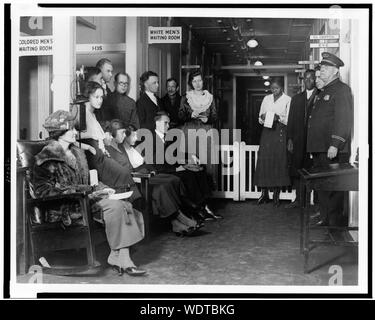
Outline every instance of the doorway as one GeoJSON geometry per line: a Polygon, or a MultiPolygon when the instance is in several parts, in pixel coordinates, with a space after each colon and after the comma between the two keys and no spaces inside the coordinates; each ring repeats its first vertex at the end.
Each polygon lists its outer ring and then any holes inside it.
{"type": "Polygon", "coordinates": [[[241,140],[247,145],[252,145],[257,146],[259,143],[262,130],[262,126],[260,125],[258,120],[260,108],[264,97],[270,93],[270,83],[272,79],[277,78],[284,84],[285,82],[285,75],[280,74],[262,75],[255,74],[253,75],[236,75],[234,80],[236,84],[235,87],[236,89],[234,93],[236,96],[235,103],[233,106],[235,114],[234,121],[234,128],[241,129],[241,140]]]}

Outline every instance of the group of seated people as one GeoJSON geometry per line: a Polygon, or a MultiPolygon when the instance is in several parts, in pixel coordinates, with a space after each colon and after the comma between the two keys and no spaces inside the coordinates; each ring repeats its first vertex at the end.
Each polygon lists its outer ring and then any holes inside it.
{"type": "MultiPolygon", "coordinates": [[[[215,220],[223,217],[210,210],[209,203],[212,191],[205,167],[199,164],[199,160],[185,164],[162,162],[156,161],[159,151],[165,156],[165,151],[168,145],[164,138],[170,126],[170,116],[166,111],[158,110],[153,115],[152,145],[145,146],[153,149],[153,161],[146,161],[136,147],[138,141],[137,132],[140,127],[135,101],[126,96],[125,82],[129,82],[129,78],[124,72],[116,75],[115,84],[117,88],[122,88],[111,94],[102,80],[109,81],[112,71],[108,63],[102,64],[98,63],[98,67],[92,68],[86,78],[85,95],[87,99],[85,103],[86,129],[80,131],[78,117],[71,112],[57,110],[46,119],[44,126],[49,133],[50,141],[36,157],[33,179],[35,195],[39,197],[82,191],[88,192],[93,216],[104,221],[107,238],[111,251],[107,260],[109,264],[118,270],[119,274],[127,273],[132,276],[145,275],[146,271],[136,266],[131,258],[129,248],[144,238],[144,224],[141,209],[141,192],[132,176],[132,172],[152,173],[149,183],[151,187],[153,214],[157,215],[170,223],[173,231],[178,236],[191,236],[204,226],[204,221],[215,220]],[[121,193],[127,191],[132,191],[127,199],[114,200],[109,197],[114,193],[121,193]],[[91,169],[96,169],[99,183],[93,187],[90,183],[89,178],[91,169]],[[104,100],[107,102],[104,114],[100,112],[104,100]],[[124,102],[132,107],[122,108],[124,102]],[[114,111],[108,119],[108,110],[114,111]],[[106,121],[98,121],[104,117],[106,121]],[[116,94],[123,95],[116,98],[116,94]]],[[[62,205],[60,209],[61,219],[66,226],[77,223],[83,217],[69,213],[68,205],[62,205]]]]}

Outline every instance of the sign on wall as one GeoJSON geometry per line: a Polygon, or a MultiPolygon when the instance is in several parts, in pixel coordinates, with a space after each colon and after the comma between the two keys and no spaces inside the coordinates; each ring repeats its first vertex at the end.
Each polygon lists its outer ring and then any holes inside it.
{"type": "Polygon", "coordinates": [[[76,53],[79,54],[88,54],[92,53],[93,54],[97,53],[110,52],[125,52],[126,48],[126,44],[124,43],[117,43],[109,44],[98,43],[94,44],[77,44],[76,47],[76,53]]]}
{"type": "Polygon", "coordinates": [[[339,43],[338,42],[336,43],[310,43],[310,48],[335,48],[339,47],[339,43]]]}
{"type": "Polygon", "coordinates": [[[339,35],[310,35],[310,40],[337,40],[339,39],[339,35]]]}
{"type": "Polygon", "coordinates": [[[310,35],[310,41],[319,41],[317,42],[310,42],[310,48],[338,48],[339,46],[339,35],[310,35]]]}
{"type": "Polygon", "coordinates": [[[151,25],[148,29],[148,42],[149,44],[158,43],[182,43],[182,28],[180,27],[151,27],[151,25]]]}
{"type": "Polygon", "coordinates": [[[30,36],[28,37],[21,37],[19,40],[19,55],[22,56],[33,56],[48,55],[52,55],[53,53],[53,37],[51,36],[30,36]]]}

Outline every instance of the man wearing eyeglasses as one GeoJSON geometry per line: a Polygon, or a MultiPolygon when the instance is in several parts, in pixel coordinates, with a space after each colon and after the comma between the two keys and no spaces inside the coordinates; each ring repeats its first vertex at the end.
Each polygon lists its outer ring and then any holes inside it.
{"type": "Polygon", "coordinates": [[[126,127],[132,125],[138,129],[140,127],[139,122],[138,116],[136,110],[136,104],[134,100],[127,95],[129,90],[130,84],[130,79],[128,74],[119,72],[115,75],[114,79],[115,91],[108,96],[108,100],[107,102],[108,108],[105,116],[106,120],[119,119],[124,122],[126,127]]]}

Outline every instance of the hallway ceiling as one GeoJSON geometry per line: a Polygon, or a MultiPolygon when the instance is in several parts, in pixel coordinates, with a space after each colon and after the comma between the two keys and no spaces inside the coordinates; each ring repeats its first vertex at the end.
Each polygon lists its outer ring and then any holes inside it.
{"type": "Polygon", "coordinates": [[[301,58],[306,42],[309,41],[309,37],[314,19],[245,18],[190,18],[180,18],[181,22],[188,26],[191,26],[194,36],[203,42],[211,53],[216,54],[221,54],[221,65],[224,66],[246,65],[250,59],[251,66],[257,60],[262,61],[263,65],[278,65],[297,64],[301,58]],[[256,39],[259,45],[255,48],[250,48],[245,44],[251,39],[256,39]]]}

